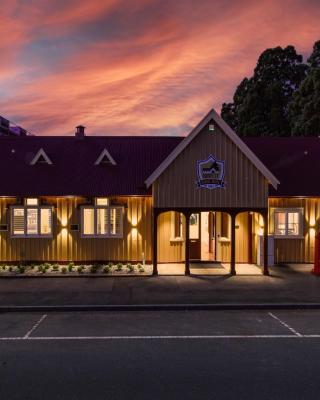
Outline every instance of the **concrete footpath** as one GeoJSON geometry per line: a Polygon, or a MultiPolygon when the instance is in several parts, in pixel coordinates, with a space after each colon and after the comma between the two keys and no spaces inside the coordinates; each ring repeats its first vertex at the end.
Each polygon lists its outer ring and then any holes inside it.
{"type": "Polygon", "coordinates": [[[253,276],[206,276],[194,275],[189,277],[181,276],[107,277],[95,278],[91,277],[75,278],[21,278],[0,279],[0,310],[5,311],[12,308],[16,310],[35,307],[51,309],[67,308],[74,309],[143,308],[187,307],[185,305],[194,305],[199,308],[273,308],[294,308],[298,307],[313,308],[320,308],[320,278],[311,275],[311,265],[288,265],[270,268],[270,276],[257,275],[253,276]]]}

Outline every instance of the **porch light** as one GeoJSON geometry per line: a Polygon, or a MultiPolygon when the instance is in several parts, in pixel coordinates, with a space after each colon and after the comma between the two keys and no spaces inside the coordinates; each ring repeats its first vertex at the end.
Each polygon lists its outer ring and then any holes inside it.
{"type": "Polygon", "coordinates": [[[215,129],[215,128],[214,124],[209,124],[209,131],[214,131],[215,129]]]}

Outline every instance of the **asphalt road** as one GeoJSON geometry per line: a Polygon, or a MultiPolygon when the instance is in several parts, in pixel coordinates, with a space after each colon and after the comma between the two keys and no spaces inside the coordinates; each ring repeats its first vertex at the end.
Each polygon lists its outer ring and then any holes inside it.
{"type": "Polygon", "coordinates": [[[0,399],[47,399],[89,400],[94,399],[274,399],[320,399],[319,367],[320,363],[320,311],[223,311],[95,312],[51,313],[47,315],[38,313],[0,313],[0,399]]]}

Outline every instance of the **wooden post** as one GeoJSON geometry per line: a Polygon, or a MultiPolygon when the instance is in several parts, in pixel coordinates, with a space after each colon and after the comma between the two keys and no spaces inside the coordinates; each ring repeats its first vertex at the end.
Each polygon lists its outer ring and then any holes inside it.
{"type": "Polygon", "coordinates": [[[186,229],[185,248],[185,275],[190,275],[190,224],[190,217],[191,213],[189,212],[185,212],[184,215],[185,215],[186,225],[186,229]]]}
{"type": "Polygon", "coordinates": [[[267,211],[263,213],[264,229],[263,228],[264,238],[264,257],[263,274],[265,275],[269,275],[268,260],[268,211],[267,211]]]}
{"type": "Polygon", "coordinates": [[[158,212],[155,210],[153,210],[153,275],[158,275],[157,262],[157,250],[158,246],[157,245],[158,239],[157,230],[158,212]]]}
{"type": "Polygon", "coordinates": [[[236,275],[235,256],[236,243],[235,242],[236,238],[234,237],[236,236],[235,227],[236,214],[237,213],[233,212],[231,214],[231,255],[230,270],[230,274],[232,275],[236,275]]]}

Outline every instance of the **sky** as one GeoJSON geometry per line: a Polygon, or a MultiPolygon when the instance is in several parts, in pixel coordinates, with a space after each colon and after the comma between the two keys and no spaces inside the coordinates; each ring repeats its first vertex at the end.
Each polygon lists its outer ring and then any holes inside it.
{"type": "Polygon", "coordinates": [[[87,134],[94,135],[186,135],[213,106],[220,113],[221,103],[231,101],[236,87],[245,76],[251,76],[259,55],[268,47],[294,45],[299,53],[308,58],[315,41],[320,39],[320,0],[40,0],[0,0],[1,8],[0,39],[0,114],[36,135],[72,135],[79,124],[85,125],[87,134]]]}

